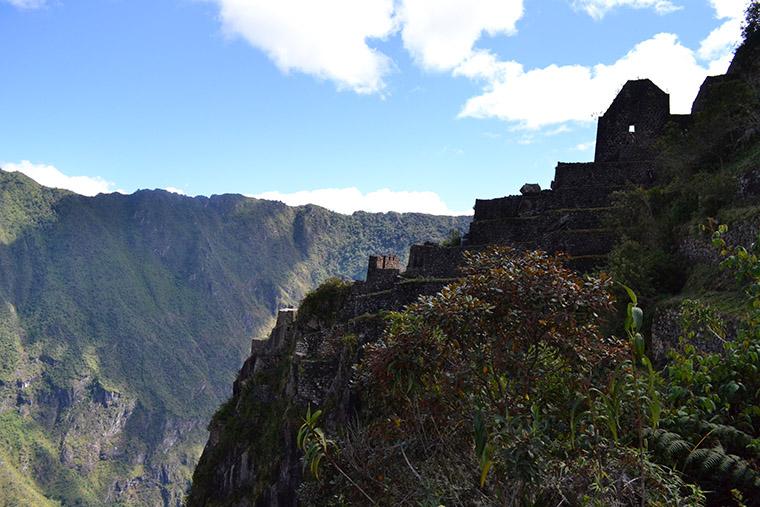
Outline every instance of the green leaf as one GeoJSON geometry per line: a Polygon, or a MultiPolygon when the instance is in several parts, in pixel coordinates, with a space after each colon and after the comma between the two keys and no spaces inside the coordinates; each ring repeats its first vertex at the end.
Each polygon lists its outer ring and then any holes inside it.
{"type": "Polygon", "coordinates": [[[477,411],[473,417],[474,430],[475,450],[479,460],[484,454],[488,437],[487,430],[481,411],[477,411]]]}
{"type": "Polygon", "coordinates": [[[632,308],[632,320],[633,326],[635,330],[640,330],[643,326],[643,310],[637,306],[632,308]]]}
{"type": "Polygon", "coordinates": [[[619,284],[622,286],[627,293],[633,305],[637,305],[638,304],[638,300],[636,295],[634,291],[629,287],[624,284],[619,284]]]}
{"type": "Polygon", "coordinates": [[[323,431],[321,428],[316,428],[315,427],[314,432],[318,437],[321,445],[323,449],[327,449],[327,441],[323,431]]]}
{"type": "Polygon", "coordinates": [[[642,357],[644,357],[645,347],[645,342],[643,337],[640,333],[636,333],[631,340],[634,354],[637,360],[641,360],[642,357]]]}
{"type": "Polygon", "coordinates": [[[308,430],[308,426],[305,424],[301,426],[297,435],[297,448],[301,450],[303,450],[304,444],[304,440],[308,430]]]}
{"type": "Polygon", "coordinates": [[[656,429],[659,425],[662,408],[659,398],[656,398],[651,401],[649,406],[650,410],[650,415],[652,422],[652,426],[656,429]]]}
{"type": "Polygon", "coordinates": [[[482,488],[485,484],[487,476],[493,464],[493,462],[489,460],[482,466],[481,472],[480,483],[480,487],[482,488]]]}

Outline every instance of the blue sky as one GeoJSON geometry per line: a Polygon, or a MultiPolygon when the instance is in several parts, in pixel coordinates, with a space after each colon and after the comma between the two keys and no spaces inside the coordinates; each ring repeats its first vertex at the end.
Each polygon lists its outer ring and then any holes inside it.
{"type": "Polygon", "coordinates": [[[475,199],[514,194],[524,181],[549,185],[557,161],[591,160],[596,120],[627,78],[650,77],[670,94],[673,112],[686,112],[704,76],[724,72],[738,36],[745,0],[321,0],[0,0],[0,166],[24,172],[43,183],[89,194],[105,191],[131,192],[139,188],[166,188],[190,194],[240,193],[280,199],[292,204],[315,202],[337,210],[469,212],[475,199]]]}

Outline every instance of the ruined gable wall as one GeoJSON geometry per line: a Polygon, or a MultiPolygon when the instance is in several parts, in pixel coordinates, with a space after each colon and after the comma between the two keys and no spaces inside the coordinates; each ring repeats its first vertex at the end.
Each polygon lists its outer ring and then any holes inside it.
{"type": "Polygon", "coordinates": [[[649,80],[628,81],[604,115],[599,118],[598,124],[595,157],[595,162],[613,162],[622,160],[631,161],[649,160],[653,158],[653,144],[662,132],[669,119],[670,113],[669,96],[649,80]],[[635,132],[630,132],[631,125],[635,128],[635,132]]]}

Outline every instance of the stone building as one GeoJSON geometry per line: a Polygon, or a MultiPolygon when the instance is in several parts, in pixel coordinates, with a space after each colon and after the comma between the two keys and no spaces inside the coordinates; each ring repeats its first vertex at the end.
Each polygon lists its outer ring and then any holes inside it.
{"type": "Polygon", "coordinates": [[[406,276],[451,276],[455,269],[452,265],[464,249],[471,249],[493,244],[509,244],[515,247],[567,253],[572,266],[582,270],[591,269],[604,261],[616,239],[606,220],[613,210],[612,193],[629,186],[647,186],[654,183],[656,176],[655,163],[656,141],[670,124],[681,129],[688,128],[690,115],[670,115],[669,96],[649,79],[627,81],[598,123],[594,161],[585,163],[558,163],[550,189],[541,190],[537,184],[525,184],[520,194],[493,199],[476,199],[473,220],[461,246],[453,249],[429,244],[412,246],[406,276]]]}

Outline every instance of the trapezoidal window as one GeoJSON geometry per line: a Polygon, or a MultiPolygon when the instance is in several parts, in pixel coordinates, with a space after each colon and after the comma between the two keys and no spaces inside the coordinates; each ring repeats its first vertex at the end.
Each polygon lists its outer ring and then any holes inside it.
{"type": "Polygon", "coordinates": [[[636,128],[634,124],[632,124],[628,126],[628,132],[630,133],[634,133],[636,132],[636,128]]]}

